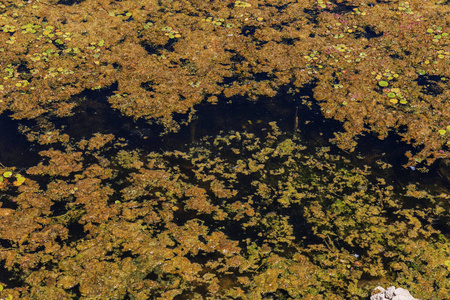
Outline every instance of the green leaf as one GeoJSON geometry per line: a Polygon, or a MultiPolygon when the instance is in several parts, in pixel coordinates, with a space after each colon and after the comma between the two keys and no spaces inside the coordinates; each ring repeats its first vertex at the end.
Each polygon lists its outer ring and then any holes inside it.
{"type": "Polygon", "coordinates": [[[378,82],[379,86],[384,87],[386,87],[390,84],[386,81],[380,81],[378,82]]]}

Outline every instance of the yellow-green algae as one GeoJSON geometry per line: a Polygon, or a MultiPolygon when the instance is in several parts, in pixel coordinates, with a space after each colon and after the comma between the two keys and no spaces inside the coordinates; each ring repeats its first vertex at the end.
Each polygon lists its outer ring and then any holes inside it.
{"type": "Polygon", "coordinates": [[[299,138],[288,138],[273,124],[260,133],[235,132],[207,139],[186,151],[177,150],[160,153],[127,152],[111,135],[98,134],[90,139],[74,143],[64,139],[65,149],[41,151],[47,160],[27,170],[28,180],[21,186],[10,191],[6,201],[15,201],[17,207],[1,219],[0,236],[3,242],[0,259],[13,278],[1,284],[5,287],[0,296],[12,295],[14,299],[220,299],[238,298],[245,299],[365,299],[376,285],[392,284],[408,288],[417,298],[428,299],[435,298],[444,299],[449,292],[447,262],[450,256],[450,242],[433,225],[436,221],[449,220],[448,201],[450,196],[442,191],[429,192],[411,184],[401,189],[388,183],[388,179],[375,174],[389,174],[389,165],[380,161],[373,169],[356,167],[345,158],[332,153],[325,147],[310,149],[304,146],[299,138]],[[104,155],[112,146],[116,154],[109,158],[104,155]]]}
{"type": "MultiPolygon", "coordinates": [[[[212,138],[189,150],[149,154],[137,149],[120,148],[126,143],[110,134],[100,134],[78,142],[52,124],[51,118],[70,117],[83,100],[82,91],[117,86],[108,103],[126,116],[156,120],[172,132],[180,129],[172,114],[194,114],[193,106],[205,100],[212,104],[243,96],[255,101],[261,96],[274,97],[280,87],[288,86],[294,93],[309,87],[324,116],[343,122],[345,131],[336,133],[334,140],[342,149],[354,150],[357,136],[371,131],[383,139],[393,130],[417,149],[405,153],[411,164],[447,159],[439,166],[442,176],[449,179],[449,35],[450,29],[445,20],[450,8],[442,1],[291,1],[101,1],[29,1],[9,0],[0,2],[0,73],[0,111],[18,120],[37,120],[37,130],[23,129],[30,142],[41,145],[43,161],[28,169],[25,181],[17,185],[4,177],[1,183],[0,232],[2,272],[0,297],[10,299],[223,299],[227,298],[260,299],[264,298],[333,299],[365,298],[376,285],[398,285],[409,289],[415,297],[445,299],[449,293],[449,242],[436,225],[449,229],[448,195],[445,190],[430,192],[412,184],[402,187],[380,176],[389,166],[379,161],[379,170],[352,166],[346,159],[331,154],[327,148],[306,149],[298,138],[287,138],[275,127],[260,136],[239,131],[212,138]]],[[[14,165],[0,172],[15,170],[14,165]]]]}
{"type": "Polygon", "coordinates": [[[78,104],[72,97],[87,89],[100,89],[117,84],[117,90],[109,98],[110,105],[128,116],[158,120],[169,131],[176,131],[180,125],[172,117],[174,113],[188,113],[194,105],[206,100],[214,103],[218,96],[230,97],[240,95],[256,100],[260,95],[273,97],[279,88],[288,85],[295,91],[312,84],[314,96],[319,102],[325,116],[344,122],[345,131],[336,135],[337,145],[351,151],[355,146],[355,136],[372,131],[384,139],[390,131],[398,131],[404,140],[419,148],[409,156],[411,165],[421,160],[431,164],[435,159],[450,157],[447,138],[439,133],[440,123],[450,120],[449,91],[450,28],[445,18],[450,8],[442,1],[334,1],[214,1],[159,1],[130,0],[117,2],[109,1],[35,1],[3,0],[0,12],[1,71],[3,80],[0,86],[0,112],[11,110],[15,119],[31,119],[44,115],[52,114],[60,117],[70,115],[78,104]],[[397,106],[384,97],[383,87],[403,89],[403,98],[397,106]]]}

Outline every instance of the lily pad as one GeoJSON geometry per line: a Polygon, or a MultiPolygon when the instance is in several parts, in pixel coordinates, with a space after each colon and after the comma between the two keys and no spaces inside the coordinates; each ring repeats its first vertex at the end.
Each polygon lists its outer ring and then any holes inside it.
{"type": "Polygon", "coordinates": [[[384,87],[386,87],[390,84],[386,81],[380,81],[378,82],[379,86],[384,87]]]}

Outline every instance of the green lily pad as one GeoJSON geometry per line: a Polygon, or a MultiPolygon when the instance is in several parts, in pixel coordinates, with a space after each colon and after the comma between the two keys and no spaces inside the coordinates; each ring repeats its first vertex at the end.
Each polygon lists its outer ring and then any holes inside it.
{"type": "Polygon", "coordinates": [[[379,86],[384,87],[386,87],[390,84],[386,81],[380,81],[378,82],[379,86]]]}

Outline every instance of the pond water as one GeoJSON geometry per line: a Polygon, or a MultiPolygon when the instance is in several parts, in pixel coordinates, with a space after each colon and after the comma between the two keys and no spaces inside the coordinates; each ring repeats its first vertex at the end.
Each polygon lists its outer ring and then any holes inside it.
{"type": "MultiPolygon", "coordinates": [[[[137,279],[159,285],[149,289],[144,295],[163,295],[174,286],[179,298],[208,296],[217,283],[217,293],[233,295],[238,286],[245,293],[256,295],[261,288],[265,297],[300,297],[331,292],[348,296],[349,291],[339,290],[338,285],[356,282],[352,293],[364,296],[375,284],[397,279],[390,269],[403,263],[420,271],[419,263],[427,259],[412,253],[404,263],[400,253],[411,253],[407,248],[416,243],[429,250],[429,255],[445,255],[446,236],[449,232],[448,201],[444,193],[448,193],[448,182],[439,172],[438,163],[426,171],[406,167],[405,151],[414,150],[393,134],[384,140],[368,135],[361,137],[354,153],[342,151],[328,140],[343,127],[336,121],[324,118],[306,89],[300,94],[289,94],[287,89],[275,97],[252,101],[236,98],[227,103],[197,105],[194,118],[188,123],[186,114],[175,117],[182,125],[178,133],[166,133],[160,125],[123,116],[109,107],[106,98],[109,90],[83,93],[73,116],[32,121],[13,121],[4,114],[0,160],[16,167],[14,173],[27,173],[27,183],[21,188],[4,187],[3,208],[27,211],[36,206],[43,213],[40,227],[52,232],[56,238],[40,233],[28,233],[20,243],[13,237],[0,239],[5,253],[36,257],[36,265],[26,266],[24,261],[11,261],[3,264],[1,280],[7,287],[17,289],[30,284],[30,273],[48,281],[53,275],[71,297],[80,298],[99,293],[105,297],[129,297],[143,288],[100,288],[93,282],[111,261],[126,279],[114,279],[126,286],[137,279]],[[44,131],[44,135],[67,134],[71,140],[61,139],[48,144],[26,140],[24,133],[44,131]],[[93,271],[81,271],[90,281],[79,281],[55,259],[62,254],[65,262],[75,268],[90,266],[93,271]],[[303,289],[295,288],[301,278],[289,279],[292,274],[314,277],[303,289]],[[344,275],[324,280],[323,270],[339,270],[344,275]],[[135,225],[145,232],[133,242],[116,231],[136,236],[135,225]],[[284,288],[272,292],[268,280],[283,281],[284,288]],[[140,275],[123,271],[131,265],[144,269],[140,275]],[[111,142],[92,141],[101,136],[114,135],[111,142]],[[58,150],[43,160],[38,151],[58,150]],[[163,268],[143,262],[156,259],[163,268]],[[70,160],[74,152],[81,154],[81,159],[70,160]],[[179,285],[178,277],[194,286],[179,285]],[[142,251],[155,251],[159,256],[149,256],[142,251]],[[195,272],[194,279],[185,276],[188,270],[195,272]],[[41,239],[53,242],[38,246],[41,239]],[[70,255],[64,248],[70,246],[74,252],[70,255]],[[424,246],[424,239],[436,241],[424,246]],[[246,280],[257,280],[258,284],[245,283],[246,280]],[[208,274],[216,280],[202,279],[208,274]],[[272,271],[279,275],[271,280],[272,271]],[[68,164],[63,171],[58,165],[68,164]],[[66,152],[70,157],[58,157],[66,152]]],[[[56,296],[52,282],[36,288],[35,294],[56,296]]],[[[20,226],[34,226],[21,215],[20,226]]]]}
{"type": "Polygon", "coordinates": [[[0,4],[0,68],[3,80],[0,85],[0,300],[9,299],[368,299],[375,286],[403,286],[419,299],[448,299],[450,294],[450,107],[448,103],[450,86],[450,28],[444,17],[450,8],[442,1],[274,1],[101,1],[66,0],[41,2],[12,0],[0,4]]]}

